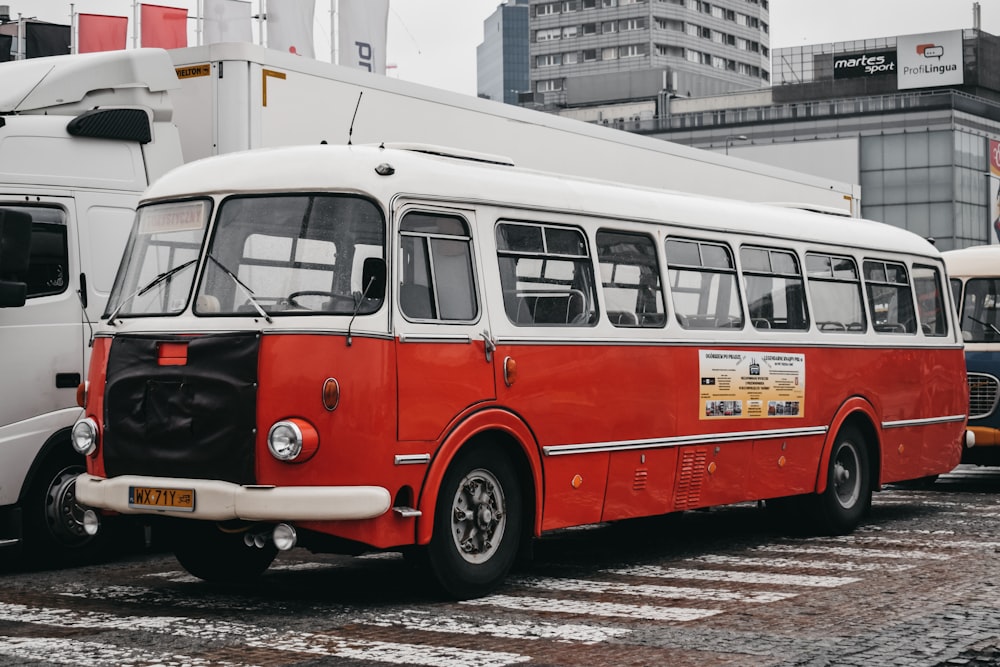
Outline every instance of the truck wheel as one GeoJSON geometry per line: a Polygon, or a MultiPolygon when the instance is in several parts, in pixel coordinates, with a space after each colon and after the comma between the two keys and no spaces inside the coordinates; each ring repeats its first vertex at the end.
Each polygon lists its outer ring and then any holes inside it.
{"type": "Polygon", "coordinates": [[[172,531],[171,538],[175,557],[184,569],[191,575],[212,583],[238,583],[258,576],[266,571],[277,555],[277,548],[269,543],[262,548],[245,545],[243,532],[225,532],[212,524],[195,524],[172,531]]]}
{"type": "Polygon", "coordinates": [[[443,479],[435,510],[433,536],[427,551],[427,563],[440,587],[448,595],[456,599],[469,599],[487,594],[501,584],[516,558],[521,537],[523,520],[522,497],[514,467],[508,457],[496,448],[476,448],[466,449],[458,455],[443,479]]]}
{"type": "Polygon", "coordinates": [[[819,516],[823,528],[830,534],[844,534],[857,527],[870,508],[872,493],[867,449],[865,441],[860,431],[853,427],[845,427],[839,433],[831,453],[828,468],[826,490],[818,496],[819,516]]]}
{"type": "Polygon", "coordinates": [[[24,552],[28,562],[47,564],[79,563],[98,556],[102,544],[106,542],[104,529],[96,536],[90,536],[83,529],[83,508],[76,502],[75,489],[76,477],[85,472],[84,462],[71,453],[60,453],[48,458],[39,468],[26,494],[22,508],[24,519],[24,552]]]}

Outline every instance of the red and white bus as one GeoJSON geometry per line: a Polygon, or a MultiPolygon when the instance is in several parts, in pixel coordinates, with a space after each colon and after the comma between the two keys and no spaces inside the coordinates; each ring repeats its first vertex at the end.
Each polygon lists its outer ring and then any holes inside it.
{"type": "MultiPolygon", "coordinates": [[[[95,347],[73,443],[87,457],[88,472],[77,479],[77,496],[87,507],[166,518],[179,562],[205,580],[236,580],[264,572],[279,551],[298,545],[318,553],[398,550],[419,554],[445,592],[458,598],[482,595],[500,584],[523,546],[554,529],[764,499],[779,499],[809,509],[817,530],[841,534],[859,525],[880,485],[949,472],[961,458],[968,404],[962,344],[940,254],[912,233],[882,224],[780,207],[709,199],[522,171],[494,156],[446,155],[430,147],[315,146],[249,152],[194,162],[161,178],[145,193],[95,347]]],[[[90,509],[86,523],[96,531],[100,516],[90,509]]]]}

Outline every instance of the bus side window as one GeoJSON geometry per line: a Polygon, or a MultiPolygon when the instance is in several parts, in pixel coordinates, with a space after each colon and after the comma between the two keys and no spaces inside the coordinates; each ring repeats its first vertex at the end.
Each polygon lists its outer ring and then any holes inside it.
{"type": "Polygon", "coordinates": [[[914,311],[912,292],[904,265],[898,263],[875,260],[865,260],[864,265],[865,283],[869,299],[869,305],[873,326],[876,331],[886,333],[916,333],[916,319],[914,311]]]}
{"type": "Polygon", "coordinates": [[[797,258],[793,252],[785,250],[773,250],[750,246],[741,248],[740,254],[751,322],[758,329],[806,330],[809,324],[805,300],[803,281],[797,258]]]}
{"type": "Polygon", "coordinates": [[[412,320],[474,321],[479,315],[470,233],[466,221],[458,216],[429,213],[408,213],[403,217],[400,227],[400,240],[402,255],[400,271],[399,305],[403,315],[412,320]]]}
{"type": "Polygon", "coordinates": [[[511,322],[517,325],[578,326],[593,326],[597,321],[596,295],[593,268],[585,237],[579,229],[552,225],[516,222],[500,222],[496,229],[497,253],[506,314],[511,322]]]}
{"type": "Polygon", "coordinates": [[[820,332],[838,332],[861,333],[867,331],[867,322],[863,306],[859,276],[856,264],[852,258],[816,253],[806,253],[806,271],[814,318],[820,332]]]}
{"type": "Polygon", "coordinates": [[[643,234],[603,230],[596,234],[597,250],[604,296],[608,317],[613,325],[619,327],[663,327],[666,322],[664,302],[654,240],[643,234]]]}
{"type": "Polygon", "coordinates": [[[912,271],[918,313],[920,325],[925,336],[944,336],[948,334],[947,318],[945,312],[940,274],[937,268],[928,266],[914,265],[912,271]]]}
{"type": "Polygon", "coordinates": [[[674,313],[684,329],[742,329],[744,325],[742,306],[740,299],[733,257],[728,245],[684,239],[667,239],[666,244],[666,254],[674,313]]]}

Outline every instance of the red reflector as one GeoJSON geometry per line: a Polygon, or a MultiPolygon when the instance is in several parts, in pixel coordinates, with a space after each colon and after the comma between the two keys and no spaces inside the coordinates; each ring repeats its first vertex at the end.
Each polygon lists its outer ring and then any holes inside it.
{"type": "Polygon", "coordinates": [[[187,342],[178,343],[162,342],[158,346],[158,364],[163,366],[176,365],[182,366],[187,364],[187,342]]]}

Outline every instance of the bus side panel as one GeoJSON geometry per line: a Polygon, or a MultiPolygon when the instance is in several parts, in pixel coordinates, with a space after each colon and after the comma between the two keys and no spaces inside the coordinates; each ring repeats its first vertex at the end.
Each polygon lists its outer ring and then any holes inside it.
{"type": "Polygon", "coordinates": [[[640,516],[651,516],[666,513],[673,510],[673,493],[677,460],[677,447],[623,452],[611,454],[606,495],[602,521],[609,521],[640,516]]]}
{"type": "Polygon", "coordinates": [[[551,530],[571,526],[595,523],[602,521],[602,510],[606,486],[609,454],[605,452],[546,457],[544,461],[546,481],[544,503],[545,512],[542,523],[542,530],[551,530]]]}
{"type": "Polygon", "coordinates": [[[814,492],[819,458],[823,448],[825,435],[790,438],[764,439],[754,441],[752,459],[748,482],[748,497],[755,499],[766,499],[814,492]]]}

